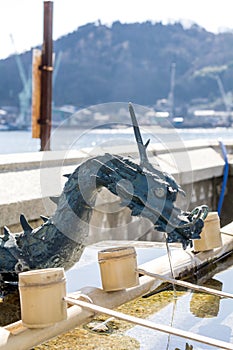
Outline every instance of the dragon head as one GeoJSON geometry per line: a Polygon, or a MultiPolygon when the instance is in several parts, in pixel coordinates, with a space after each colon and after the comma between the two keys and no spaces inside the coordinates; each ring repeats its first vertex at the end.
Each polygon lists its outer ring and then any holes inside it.
{"type": "Polygon", "coordinates": [[[150,140],[148,140],[144,146],[140,131],[132,104],[130,102],[129,106],[129,110],[131,117],[135,136],[139,151],[141,172],[138,173],[144,177],[144,185],[147,189],[143,194],[147,193],[145,200],[143,200],[143,196],[140,195],[140,199],[144,204],[143,215],[149,218],[155,225],[156,229],[167,233],[167,242],[178,242],[182,243],[184,250],[189,244],[192,245],[192,239],[200,239],[200,234],[204,224],[204,220],[208,213],[208,207],[204,205],[197,207],[190,212],[184,211],[174,206],[178,193],[180,193],[185,196],[185,193],[177,183],[173,176],[152,165],[149,161],[147,156],[146,149],[150,140]]]}
{"type": "Polygon", "coordinates": [[[121,198],[121,205],[129,207],[133,216],[142,216],[148,218],[154,225],[157,230],[166,233],[167,243],[177,242],[182,243],[184,250],[188,245],[192,246],[192,239],[199,239],[204,224],[204,220],[208,213],[208,207],[204,205],[197,207],[190,212],[182,210],[174,205],[179,192],[184,196],[185,193],[177,183],[173,176],[160,170],[159,167],[153,166],[149,161],[146,151],[149,141],[144,145],[142,139],[132,104],[129,104],[129,109],[132,121],[135,136],[139,151],[140,159],[140,165],[127,158],[109,154],[105,154],[101,160],[99,157],[99,171],[95,177],[101,186],[105,186],[113,193],[117,195],[121,198]]]}

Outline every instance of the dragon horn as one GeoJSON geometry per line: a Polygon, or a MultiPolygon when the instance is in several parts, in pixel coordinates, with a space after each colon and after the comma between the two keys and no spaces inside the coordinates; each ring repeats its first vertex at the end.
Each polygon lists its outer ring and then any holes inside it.
{"type": "Polygon", "coordinates": [[[71,175],[72,174],[63,174],[64,177],[69,178],[71,175]]]}
{"type": "Polygon", "coordinates": [[[40,217],[43,221],[45,224],[47,222],[49,218],[45,216],[41,215],[40,216],[40,217]]]}
{"type": "Polygon", "coordinates": [[[6,226],[4,226],[4,235],[5,237],[9,237],[10,233],[10,231],[8,227],[6,226]]]}
{"type": "Polygon", "coordinates": [[[59,200],[60,197],[58,196],[59,197],[53,196],[51,196],[49,197],[52,202],[56,204],[58,204],[59,200]]]}
{"type": "Polygon", "coordinates": [[[142,166],[149,163],[149,161],[146,152],[146,148],[148,145],[149,141],[148,140],[145,146],[143,143],[142,138],[138,124],[134,111],[133,107],[131,103],[129,103],[129,110],[131,117],[133,127],[136,141],[137,142],[140,158],[140,165],[142,166]]]}
{"type": "Polygon", "coordinates": [[[32,228],[23,214],[21,214],[20,217],[20,222],[22,227],[25,232],[32,232],[33,228],[32,228]]]}

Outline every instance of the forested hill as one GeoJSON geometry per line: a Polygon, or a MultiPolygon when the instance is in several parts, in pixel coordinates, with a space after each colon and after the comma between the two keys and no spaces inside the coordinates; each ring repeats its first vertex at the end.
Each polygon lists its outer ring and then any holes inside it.
{"type": "MultiPolygon", "coordinates": [[[[58,58],[58,52],[63,52],[57,75],[53,93],[55,105],[73,104],[81,107],[98,103],[120,101],[131,101],[144,105],[153,105],[157,99],[167,98],[170,87],[171,63],[176,62],[175,83],[175,98],[176,104],[188,102],[196,98],[207,98],[211,100],[219,95],[219,88],[212,74],[218,74],[222,80],[226,93],[233,88],[233,33],[213,34],[196,25],[188,29],[184,29],[180,23],[165,25],[151,22],[127,24],[116,22],[110,27],[103,25],[99,22],[85,25],[73,32],[55,41],[53,46],[58,58]]],[[[4,60],[0,60],[0,105],[18,105],[18,93],[22,90],[22,86],[14,55],[4,60]]],[[[31,51],[20,55],[26,71],[30,71],[31,59],[31,51]]]]}

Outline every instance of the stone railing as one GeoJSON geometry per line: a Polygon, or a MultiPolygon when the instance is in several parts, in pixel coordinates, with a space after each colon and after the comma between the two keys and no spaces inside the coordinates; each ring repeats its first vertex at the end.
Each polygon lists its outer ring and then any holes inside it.
{"type": "MultiPolygon", "coordinates": [[[[0,186],[1,190],[0,203],[0,228],[7,224],[15,233],[22,230],[18,226],[20,213],[24,213],[33,226],[37,226],[40,222],[40,215],[48,216],[52,215],[56,207],[48,197],[53,196],[59,196],[66,180],[62,175],[70,173],[83,161],[88,157],[104,153],[106,149],[98,148],[95,152],[85,149],[79,151],[59,152],[43,152],[5,155],[0,156],[0,186]]],[[[173,143],[164,149],[161,145],[149,145],[148,154],[151,162],[158,162],[162,170],[173,175],[186,192],[186,198],[178,198],[177,205],[190,210],[199,204],[207,204],[211,210],[216,210],[222,183],[222,177],[224,169],[224,162],[218,143],[188,141],[182,147],[173,143]]],[[[132,218],[129,209],[120,207],[118,197],[114,196],[104,189],[99,194],[91,223],[89,242],[94,242],[105,239],[161,239],[154,231],[152,225],[148,220],[136,217],[132,218]]],[[[232,171],[230,166],[229,178],[221,216],[222,226],[232,221],[231,212],[232,171]]],[[[136,159],[138,155],[137,146],[119,146],[106,150],[110,153],[130,156],[136,159]]],[[[227,147],[231,164],[231,156],[233,148],[233,144],[227,143],[227,147]]]]}

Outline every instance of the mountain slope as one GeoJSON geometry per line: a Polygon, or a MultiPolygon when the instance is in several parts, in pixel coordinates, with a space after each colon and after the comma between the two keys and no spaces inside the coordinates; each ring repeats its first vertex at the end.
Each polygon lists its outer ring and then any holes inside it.
{"type": "MultiPolygon", "coordinates": [[[[131,101],[144,105],[153,105],[157,99],[167,98],[170,87],[170,68],[172,63],[176,61],[175,104],[185,104],[195,98],[207,98],[211,100],[220,94],[216,82],[206,74],[194,74],[206,66],[224,66],[220,73],[226,91],[230,91],[233,84],[233,72],[232,68],[233,52],[233,34],[227,33],[215,35],[195,25],[185,30],[181,24],[165,25],[148,22],[143,23],[123,24],[116,22],[110,27],[100,24],[90,23],[63,37],[54,42],[54,49],[56,53],[62,51],[62,57],[53,93],[55,105],[60,106],[66,104],[71,104],[81,107],[98,103],[118,101],[126,102],[131,101]]],[[[0,61],[0,73],[1,77],[0,90],[0,105],[16,105],[18,101],[18,94],[22,88],[14,57],[0,61]]],[[[29,69],[31,62],[31,51],[21,55],[22,63],[29,69]]]]}

